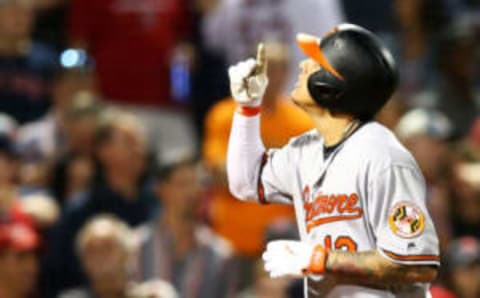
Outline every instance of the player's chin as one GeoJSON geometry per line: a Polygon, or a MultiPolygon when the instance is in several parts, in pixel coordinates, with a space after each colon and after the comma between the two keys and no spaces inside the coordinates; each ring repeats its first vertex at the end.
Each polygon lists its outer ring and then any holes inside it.
{"type": "Polygon", "coordinates": [[[294,89],[290,94],[290,98],[292,102],[298,106],[303,107],[303,106],[308,105],[308,101],[307,103],[302,95],[301,97],[301,93],[296,89],[294,89]]]}

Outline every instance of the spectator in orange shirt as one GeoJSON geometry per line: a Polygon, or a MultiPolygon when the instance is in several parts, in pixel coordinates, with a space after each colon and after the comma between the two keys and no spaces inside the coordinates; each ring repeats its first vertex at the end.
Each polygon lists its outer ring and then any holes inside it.
{"type": "MultiPolygon", "coordinates": [[[[214,186],[212,190],[212,199],[209,211],[211,223],[217,232],[232,242],[239,255],[247,257],[256,257],[262,250],[265,227],[275,219],[282,217],[287,217],[293,220],[293,209],[288,206],[263,206],[241,202],[231,197],[227,189],[225,166],[228,138],[234,112],[236,105],[230,97],[215,104],[207,115],[205,137],[203,145],[203,155],[206,162],[212,171],[214,179],[214,186]]],[[[261,131],[262,137],[267,147],[276,147],[285,145],[291,137],[311,129],[313,125],[303,111],[282,95],[287,78],[289,60],[288,49],[286,45],[275,43],[267,43],[268,75],[270,83],[265,95],[262,105],[261,131]]]]}

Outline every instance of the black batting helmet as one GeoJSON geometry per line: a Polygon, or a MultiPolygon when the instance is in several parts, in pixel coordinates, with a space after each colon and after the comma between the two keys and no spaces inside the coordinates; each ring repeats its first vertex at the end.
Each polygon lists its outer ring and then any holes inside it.
{"type": "Polygon", "coordinates": [[[396,87],[398,78],[396,66],[391,54],[373,33],[359,26],[350,24],[343,24],[336,27],[321,39],[307,34],[299,34],[297,38],[298,44],[305,54],[321,65],[321,69],[311,75],[308,80],[308,89],[311,96],[319,105],[328,109],[333,112],[348,113],[361,120],[370,120],[389,99],[396,87]]]}

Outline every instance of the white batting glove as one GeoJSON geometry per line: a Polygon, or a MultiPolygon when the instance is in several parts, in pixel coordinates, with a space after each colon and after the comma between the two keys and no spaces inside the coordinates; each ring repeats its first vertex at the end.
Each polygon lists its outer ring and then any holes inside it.
{"type": "Polygon", "coordinates": [[[267,67],[265,49],[262,43],[258,48],[256,60],[251,58],[230,67],[228,71],[230,80],[230,85],[232,96],[236,102],[242,106],[251,107],[259,107],[268,84],[267,67]]]}
{"type": "Polygon", "coordinates": [[[294,277],[301,277],[310,274],[322,275],[325,271],[325,264],[327,255],[327,251],[320,245],[314,245],[299,241],[285,240],[276,240],[268,243],[267,248],[262,257],[265,263],[264,266],[265,270],[269,273],[271,278],[276,278],[285,276],[294,277]]]}

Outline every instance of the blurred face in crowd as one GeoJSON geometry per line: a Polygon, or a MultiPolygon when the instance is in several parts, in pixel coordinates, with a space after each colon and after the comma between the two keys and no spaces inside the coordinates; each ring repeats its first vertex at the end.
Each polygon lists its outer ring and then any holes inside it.
{"type": "Polygon", "coordinates": [[[7,40],[16,40],[29,37],[31,31],[34,14],[33,13],[33,0],[7,0],[1,2],[7,2],[0,5],[0,38],[7,40]]]}
{"type": "Polygon", "coordinates": [[[97,116],[93,114],[85,115],[69,119],[66,119],[65,125],[68,145],[67,147],[73,152],[80,154],[89,155],[92,153],[94,140],[94,134],[96,127],[97,116]]]}
{"type": "Polygon", "coordinates": [[[61,111],[65,111],[68,107],[75,95],[77,95],[80,91],[85,92],[94,93],[94,80],[93,75],[70,72],[60,76],[56,81],[53,86],[53,101],[56,109],[61,111]]]}
{"type": "Polygon", "coordinates": [[[182,165],[172,171],[169,176],[164,179],[164,181],[160,181],[157,188],[158,195],[161,198],[166,210],[186,219],[196,219],[201,196],[201,192],[198,169],[194,164],[190,165],[182,165]]]}
{"type": "Polygon", "coordinates": [[[16,297],[27,297],[28,294],[32,293],[36,283],[38,272],[38,262],[36,254],[32,251],[17,251],[8,249],[6,250],[0,251],[0,293],[6,291],[12,295],[19,295],[16,297]],[[6,289],[2,287],[8,287],[6,289]]]}
{"type": "Polygon", "coordinates": [[[447,167],[448,161],[449,163],[448,147],[447,143],[422,134],[413,136],[405,140],[405,145],[411,152],[415,158],[420,168],[427,179],[434,180],[439,178],[443,174],[447,167]]]}
{"type": "Polygon", "coordinates": [[[470,181],[474,177],[470,174],[465,172],[465,167],[469,164],[460,162],[454,165],[454,177],[452,186],[456,193],[458,201],[454,203],[455,208],[463,222],[471,224],[480,224],[480,186],[478,182],[470,181]]]}
{"type": "Polygon", "coordinates": [[[316,103],[311,96],[308,90],[308,80],[309,76],[320,69],[320,65],[311,59],[305,59],[299,64],[300,71],[297,82],[293,90],[290,95],[294,102],[301,106],[306,105],[311,105],[316,103]]]}
{"type": "Polygon", "coordinates": [[[19,182],[22,186],[31,187],[48,187],[50,175],[51,168],[49,163],[45,161],[34,161],[36,162],[28,161],[21,161],[19,168],[19,182]]]}
{"type": "Polygon", "coordinates": [[[458,298],[473,298],[480,297],[480,264],[473,264],[469,266],[464,266],[453,270],[451,273],[452,282],[455,292],[458,296],[458,298]]]}
{"type": "Polygon", "coordinates": [[[0,186],[3,185],[10,185],[14,183],[15,178],[17,174],[17,170],[18,164],[16,160],[14,159],[8,154],[0,151],[0,186]]]}
{"type": "Polygon", "coordinates": [[[68,183],[66,193],[67,191],[67,196],[81,191],[87,188],[94,174],[94,164],[93,160],[89,157],[85,156],[75,156],[68,165],[67,172],[67,179],[68,183]]]}
{"type": "Polygon", "coordinates": [[[134,117],[126,117],[116,123],[108,140],[100,147],[100,158],[103,165],[108,169],[116,171],[122,171],[130,173],[131,176],[137,177],[144,172],[146,159],[147,150],[146,141],[143,129],[139,122],[134,117]]]}
{"type": "Polygon", "coordinates": [[[80,253],[81,261],[89,280],[99,294],[122,292],[125,288],[128,258],[128,250],[119,239],[114,227],[108,223],[101,223],[92,228],[88,233],[89,234],[83,244],[80,253]]]}

